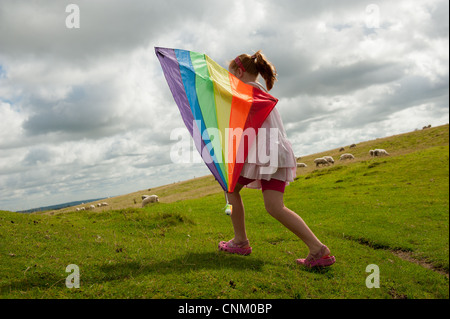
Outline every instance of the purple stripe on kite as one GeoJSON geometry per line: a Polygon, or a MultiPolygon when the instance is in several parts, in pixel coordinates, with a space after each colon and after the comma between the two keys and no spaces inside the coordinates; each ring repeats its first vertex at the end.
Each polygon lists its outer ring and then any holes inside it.
{"type": "MultiPolygon", "coordinates": [[[[192,114],[188,99],[185,92],[183,82],[180,71],[179,64],[177,60],[175,52],[173,49],[161,48],[156,47],[155,52],[160,62],[166,79],[175,101],[180,111],[183,120],[192,138],[194,138],[194,130],[196,130],[196,136],[201,136],[196,125],[194,125],[194,118],[192,114]]],[[[204,162],[224,190],[228,189],[222,180],[212,159],[204,162]]],[[[203,150],[205,146],[205,142],[201,139],[201,150],[203,150]]]]}
{"type": "Polygon", "coordinates": [[[205,122],[200,107],[197,95],[196,84],[196,74],[192,63],[190,51],[174,49],[175,54],[179,64],[180,72],[188,101],[190,105],[193,116],[196,121],[198,129],[202,132],[202,137],[198,136],[205,144],[208,148],[208,152],[199,149],[198,150],[201,156],[205,162],[211,162],[212,158],[216,170],[221,179],[226,185],[226,180],[222,173],[215,153],[212,147],[210,138],[205,126],[205,122]]]}

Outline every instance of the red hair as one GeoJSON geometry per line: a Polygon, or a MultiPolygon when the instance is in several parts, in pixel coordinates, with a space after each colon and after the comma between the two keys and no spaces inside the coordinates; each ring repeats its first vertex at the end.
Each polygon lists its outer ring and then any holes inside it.
{"type": "Polygon", "coordinates": [[[261,49],[255,53],[255,54],[251,56],[247,54],[243,54],[239,55],[236,59],[230,62],[229,67],[235,69],[239,68],[245,72],[254,75],[261,75],[265,81],[267,90],[271,90],[276,80],[277,72],[275,66],[269,62],[265,56],[261,53],[261,49]],[[239,59],[239,61],[236,60],[239,59]]]}

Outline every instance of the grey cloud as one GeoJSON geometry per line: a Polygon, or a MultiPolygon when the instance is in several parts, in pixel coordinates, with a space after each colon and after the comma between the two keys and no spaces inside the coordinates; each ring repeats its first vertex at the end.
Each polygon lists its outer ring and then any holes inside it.
{"type": "Polygon", "coordinates": [[[390,62],[382,62],[366,60],[366,61],[357,62],[346,66],[328,66],[312,71],[305,70],[294,80],[283,82],[283,88],[279,92],[285,97],[291,97],[302,94],[328,96],[349,94],[372,85],[388,83],[401,78],[404,73],[404,68],[401,64],[390,62]]]}
{"type": "Polygon", "coordinates": [[[308,0],[292,0],[290,1],[285,1],[282,3],[270,1],[265,1],[268,8],[269,16],[279,21],[285,21],[289,22],[303,20],[315,20],[327,14],[331,14],[336,16],[340,16],[352,9],[356,11],[364,12],[365,8],[368,3],[361,2],[360,0],[323,1],[316,1],[312,2],[308,0]]]}
{"type": "Polygon", "coordinates": [[[368,96],[365,104],[363,99],[360,105],[349,112],[345,112],[345,116],[338,117],[337,126],[340,128],[360,128],[370,123],[373,124],[387,120],[393,114],[409,108],[413,108],[425,103],[433,104],[434,113],[437,114],[448,112],[448,78],[439,83],[434,83],[429,79],[422,76],[412,76],[403,78],[397,83],[395,92],[381,96],[368,96]]]}
{"type": "Polygon", "coordinates": [[[416,76],[405,77],[399,82],[399,86],[395,94],[387,96],[381,99],[377,104],[391,106],[396,110],[400,110],[406,107],[417,105],[424,103],[438,102],[439,105],[448,107],[448,90],[449,86],[448,77],[442,78],[437,83],[423,76],[416,75],[416,76]]]}
{"type": "Polygon", "coordinates": [[[165,150],[165,152],[160,152],[147,155],[142,157],[140,161],[134,162],[136,163],[132,166],[139,169],[151,169],[154,167],[161,166],[169,164],[173,164],[170,159],[169,150],[165,150]]]}
{"type": "Polygon", "coordinates": [[[29,151],[23,160],[24,165],[31,165],[44,164],[51,161],[54,156],[53,152],[49,150],[50,149],[43,147],[45,148],[34,148],[29,151]]]}
{"type": "Polygon", "coordinates": [[[117,101],[118,95],[114,83],[102,83],[100,84],[92,84],[88,86],[74,86],[66,98],[55,101],[46,101],[39,97],[30,97],[27,107],[32,110],[33,114],[24,122],[23,127],[29,136],[40,135],[55,132],[77,133],[86,137],[95,136],[97,137],[110,135],[120,128],[120,115],[115,113],[118,108],[117,101]]]}
{"type": "Polygon", "coordinates": [[[426,10],[430,15],[430,19],[427,20],[423,26],[422,31],[429,37],[434,39],[439,38],[448,37],[449,27],[449,1],[438,1],[436,2],[431,2],[425,5],[426,10]]]}
{"type": "Polygon", "coordinates": [[[312,128],[310,127],[316,123],[324,123],[328,118],[328,120],[332,118],[337,112],[331,112],[325,115],[315,117],[311,117],[294,122],[290,124],[286,125],[286,134],[290,137],[299,134],[307,132],[312,128]]]}
{"type": "Polygon", "coordinates": [[[74,1],[56,1],[42,0],[24,3],[10,0],[3,0],[0,6],[0,43],[2,43],[1,53],[11,56],[38,56],[45,58],[61,59],[68,63],[88,63],[95,62],[106,55],[130,52],[137,47],[148,45],[149,41],[154,37],[169,31],[191,21],[198,19],[202,12],[202,8],[208,8],[209,1],[198,1],[194,7],[189,1],[135,1],[131,2],[118,0],[102,1],[96,1],[80,0],[76,2],[80,9],[80,29],[68,29],[65,24],[65,19],[70,14],[65,12],[66,6],[74,1]]]}

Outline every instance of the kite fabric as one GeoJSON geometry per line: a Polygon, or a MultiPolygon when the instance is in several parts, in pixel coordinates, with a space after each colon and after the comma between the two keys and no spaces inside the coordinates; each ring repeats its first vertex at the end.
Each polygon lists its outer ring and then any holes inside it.
{"type": "Polygon", "coordinates": [[[200,53],[184,50],[156,47],[155,51],[163,70],[166,80],[186,126],[203,160],[213,175],[225,192],[233,192],[250,149],[256,139],[257,134],[263,123],[278,102],[276,98],[258,88],[241,81],[206,55],[200,53]]]}

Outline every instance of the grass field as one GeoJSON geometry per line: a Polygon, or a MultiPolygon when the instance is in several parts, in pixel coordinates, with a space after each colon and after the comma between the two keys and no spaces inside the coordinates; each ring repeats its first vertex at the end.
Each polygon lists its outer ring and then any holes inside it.
{"type": "Polygon", "coordinates": [[[303,157],[301,161],[308,164],[308,168],[298,170],[298,178],[286,188],[285,205],[300,215],[337,258],[336,264],[326,269],[309,270],[296,265],[294,261],[308,253],[306,246],[265,212],[261,191],[242,189],[242,195],[246,210],[247,231],[254,252],[246,257],[230,255],[217,250],[218,241],[231,239],[233,235],[230,218],[224,214],[224,194],[211,176],[142,191],[109,199],[110,206],[77,213],[74,208],[31,215],[0,211],[0,285],[2,298],[229,298],[340,299],[344,298],[385,299],[445,299],[449,299],[449,160],[448,125],[361,143],[351,150],[357,159],[318,169],[313,166],[314,157],[329,155],[339,158],[338,149],[303,157]],[[76,264],[80,271],[80,289],[66,288],[66,266],[76,264]],[[378,265],[380,288],[367,288],[366,279],[370,274],[365,267],[373,264],[378,265]],[[159,195],[160,202],[140,209],[140,196],[146,193],[159,195]],[[377,158],[368,157],[368,150],[374,148],[386,148],[392,156],[377,158]]]}

